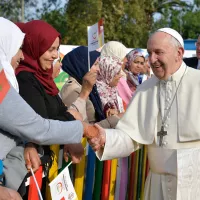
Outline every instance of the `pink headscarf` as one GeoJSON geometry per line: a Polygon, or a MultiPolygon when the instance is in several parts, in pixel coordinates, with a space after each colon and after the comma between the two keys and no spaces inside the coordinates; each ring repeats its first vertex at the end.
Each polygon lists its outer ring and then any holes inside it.
{"type": "Polygon", "coordinates": [[[118,73],[120,73],[123,62],[118,58],[110,56],[101,56],[99,63],[99,74],[98,74],[96,83],[99,94],[103,107],[104,111],[105,109],[105,107],[110,108],[117,109],[118,111],[120,110],[120,106],[118,102],[118,94],[117,87],[110,87],[109,84],[118,73]]]}

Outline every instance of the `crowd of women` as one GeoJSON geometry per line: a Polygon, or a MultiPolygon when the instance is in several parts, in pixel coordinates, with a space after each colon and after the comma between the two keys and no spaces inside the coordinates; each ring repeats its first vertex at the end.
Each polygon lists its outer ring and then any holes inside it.
{"type": "MultiPolygon", "coordinates": [[[[107,43],[100,49],[90,53],[90,70],[88,70],[88,48],[84,46],[78,47],[65,55],[61,63],[59,56],[59,47],[61,39],[59,32],[46,22],[39,20],[35,20],[25,23],[14,23],[4,18],[0,17],[0,24],[2,28],[0,32],[0,63],[4,70],[7,78],[11,85],[10,89],[0,106],[0,144],[1,148],[0,157],[2,164],[2,171],[0,191],[0,199],[16,199],[27,198],[28,191],[25,184],[31,168],[37,173],[42,166],[45,176],[42,183],[42,193],[47,200],[50,194],[48,185],[48,181],[52,181],[56,176],[58,172],[54,170],[51,166],[57,163],[55,150],[59,145],[63,145],[64,153],[64,159],[67,160],[70,153],[73,163],[79,163],[83,155],[84,149],[81,143],[81,138],[84,136],[89,137],[87,129],[95,127],[88,125],[96,123],[105,128],[114,128],[119,120],[123,115],[138,85],[140,84],[151,76],[150,69],[148,62],[148,55],[141,49],[135,49],[128,53],[126,48],[122,43],[115,41],[111,41],[107,43]],[[64,71],[69,74],[69,78],[64,85],[60,92],[56,86],[54,79],[57,75],[61,66],[64,71]]],[[[42,172],[40,175],[42,180],[42,172]]]]}

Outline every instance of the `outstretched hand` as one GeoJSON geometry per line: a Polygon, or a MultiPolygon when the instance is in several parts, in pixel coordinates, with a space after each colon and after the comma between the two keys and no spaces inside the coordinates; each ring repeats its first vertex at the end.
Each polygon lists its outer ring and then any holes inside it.
{"type": "Polygon", "coordinates": [[[86,137],[87,139],[91,139],[99,136],[99,132],[98,128],[93,125],[91,125],[85,122],[82,122],[84,130],[83,137],[86,137]]]}
{"type": "Polygon", "coordinates": [[[97,128],[99,133],[98,134],[96,137],[90,138],[89,137],[88,142],[94,151],[98,151],[99,150],[103,147],[104,147],[106,141],[106,137],[105,130],[97,124],[95,124],[94,127],[97,128]]]}
{"type": "Polygon", "coordinates": [[[76,143],[78,144],[68,144],[64,145],[64,158],[67,163],[68,161],[69,156],[70,156],[73,163],[78,163],[80,162],[82,157],[84,154],[84,149],[81,143],[76,143]]]}

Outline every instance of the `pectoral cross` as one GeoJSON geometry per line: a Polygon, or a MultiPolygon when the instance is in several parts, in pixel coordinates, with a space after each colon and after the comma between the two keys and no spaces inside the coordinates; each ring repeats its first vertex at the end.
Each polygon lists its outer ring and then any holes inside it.
{"type": "Polygon", "coordinates": [[[161,137],[160,138],[159,142],[159,146],[162,146],[163,138],[163,137],[167,135],[167,131],[164,131],[164,126],[161,126],[161,130],[157,133],[157,136],[161,137]]]}

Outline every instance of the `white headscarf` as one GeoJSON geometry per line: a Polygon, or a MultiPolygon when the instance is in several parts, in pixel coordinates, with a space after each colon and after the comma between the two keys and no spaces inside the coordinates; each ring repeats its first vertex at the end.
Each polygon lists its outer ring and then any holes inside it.
{"type": "Polygon", "coordinates": [[[1,63],[3,67],[7,78],[12,85],[16,90],[18,92],[19,92],[19,88],[18,84],[13,67],[12,68],[11,63],[12,57],[14,57],[15,56],[19,49],[22,44],[25,34],[12,22],[2,17],[0,17],[0,42],[0,63],[1,63]]]}
{"type": "Polygon", "coordinates": [[[111,41],[107,43],[103,46],[103,47],[101,51],[101,56],[112,56],[117,58],[121,60],[124,59],[127,53],[127,48],[121,43],[117,41],[111,41]]]}

